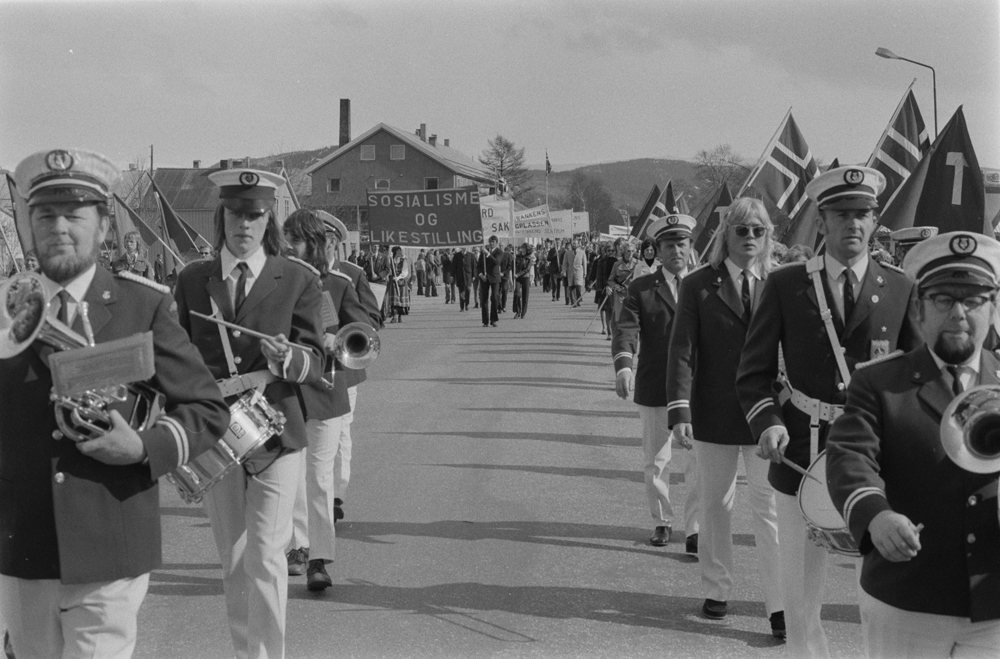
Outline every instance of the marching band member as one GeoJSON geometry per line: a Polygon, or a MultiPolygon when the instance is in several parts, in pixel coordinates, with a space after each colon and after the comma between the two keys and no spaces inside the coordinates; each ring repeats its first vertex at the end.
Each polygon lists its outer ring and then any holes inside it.
{"type": "MultiPolygon", "coordinates": [[[[933,237],[913,247],[903,262],[906,274],[917,282],[911,312],[925,345],[905,355],[900,350],[857,370],[849,388],[844,414],[835,422],[827,440],[827,474],[830,494],[862,553],[860,605],[864,646],[870,659],[905,657],[1000,657],[1000,526],[997,503],[999,463],[996,454],[984,459],[979,474],[965,469],[980,459],[952,462],[940,431],[944,410],[958,393],[977,385],[1000,385],[1000,360],[983,346],[995,310],[1000,268],[1000,242],[979,234],[956,232],[933,237]]],[[[971,449],[959,452],[972,459],[971,449]]]]}
{"type": "Polygon", "coordinates": [[[124,251],[122,255],[112,263],[112,270],[116,273],[123,271],[128,271],[147,278],[152,278],[152,273],[147,261],[139,251],[139,244],[140,234],[136,231],[128,231],[123,238],[123,245],[124,251]]]}
{"type": "Polygon", "coordinates": [[[268,402],[285,416],[285,429],[205,495],[205,504],[221,560],[230,630],[237,658],[284,657],[288,569],[285,552],[291,537],[293,504],[300,458],[296,452],[306,445],[305,423],[296,386],[318,381],[324,369],[321,317],[321,291],[319,279],[309,267],[282,257],[284,244],[273,210],[275,190],[284,180],[271,172],[244,169],[225,169],[208,175],[219,188],[220,202],[215,214],[217,258],[192,263],[179,274],[176,291],[181,326],[185,326],[226,396],[231,397],[262,385],[268,402]],[[189,310],[209,315],[217,313],[225,320],[274,337],[260,340],[193,316],[189,310]],[[308,347],[309,351],[290,347],[289,341],[308,347]]]}
{"type": "MultiPolygon", "coordinates": [[[[336,270],[346,275],[351,279],[358,297],[371,318],[370,325],[377,330],[381,327],[381,317],[377,300],[361,268],[351,263],[339,258],[338,247],[348,234],[346,225],[336,217],[324,211],[316,211],[317,215],[325,224],[326,250],[330,270],[336,270]]],[[[366,369],[345,369],[341,371],[347,387],[350,405],[350,411],[343,416],[341,422],[341,435],[337,450],[334,466],[334,521],[344,518],[343,508],[346,491],[350,481],[352,450],[353,445],[351,431],[357,399],[358,385],[367,379],[366,369]]]]}
{"type": "MultiPolygon", "coordinates": [[[[655,219],[646,230],[657,245],[663,267],[650,275],[633,280],[629,286],[612,341],[617,394],[624,400],[634,388],[634,402],[638,405],[643,427],[644,478],[649,509],[656,526],[649,542],[654,546],[665,546],[670,540],[674,518],[674,510],[670,500],[668,467],[672,457],[671,440],[673,436],[668,427],[666,379],[668,360],[668,342],[676,310],[679,281],[686,273],[691,244],[691,233],[697,222],[691,216],[677,214],[655,219]],[[637,358],[638,364],[633,377],[633,363],[637,358]]],[[[698,553],[698,499],[695,455],[689,451],[685,471],[688,493],[684,518],[687,553],[698,553]]]]}
{"type": "Polygon", "coordinates": [[[150,571],[162,564],[158,478],[212,447],[229,422],[229,412],[209,371],[177,322],[174,301],[164,287],[125,272],[116,277],[96,265],[101,246],[109,230],[108,200],[119,170],[112,162],[91,151],[61,149],[33,154],[18,165],[15,175],[17,189],[26,200],[50,314],[83,336],[89,325],[98,344],[151,331],[156,373],[150,383],[164,395],[163,414],[147,429],[136,432],[115,409],[111,414],[113,429],[100,437],[77,443],[59,435],[49,395],[54,382],[47,361],[53,350],[38,343],[0,362],[0,601],[14,651],[19,658],[130,657],[135,647],[138,611],[147,591],[150,571]]]}
{"type": "Polygon", "coordinates": [[[339,366],[335,377],[332,353],[338,328],[353,322],[370,323],[368,313],[359,301],[352,281],[347,275],[329,269],[324,225],[312,211],[301,209],[287,217],[283,229],[286,240],[299,258],[317,271],[325,296],[329,296],[335,318],[323,319],[327,324],[324,340],[327,355],[324,381],[300,387],[306,416],[307,450],[299,452],[301,460],[293,519],[293,530],[288,557],[290,574],[301,574],[304,566],[307,577],[307,588],[312,591],[323,590],[333,584],[325,565],[334,562],[335,543],[334,514],[335,498],[334,465],[342,435],[343,418],[351,410],[345,369],[339,366]]]}
{"type": "Polygon", "coordinates": [[[681,283],[679,305],[670,339],[667,375],[668,422],[673,432],[693,442],[697,456],[699,492],[702,516],[699,538],[699,560],[706,599],[701,610],[708,618],[721,619],[727,615],[734,570],[731,525],[739,458],[743,458],[748,487],[749,503],[753,518],[758,571],[773,635],[784,639],[785,629],[778,560],[778,537],[774,490],[767,480],[767,463],[754,456],[755,442],[741,410],[734,383],[750,320],[759,301],[770,264],[773,226],[762,201],[742,197],[723,213],[707,264],[691,272],[681,283]]]}
{"type": "Polygon", "coordinates": [[[801,476],[782,461],[787,460],[806,469],[823,448],[829,424],[841,413],[854,364],[891,352],[898,346],[908,350],[919,343],[905,311],[912,286],[900,270],[870,260],[867,245],[876,221],[877,197],[886,184],[882,173],[867,167],[842,167],[829,170],[810,181],[806,191],[819,208],[819,228],[826,238],[826,253],[804,263],[791,264],[771,272],[749,327],[736,382],[740,403],[762,457],[770,460],[769,481],[775,487],[780,541],[779,546],[789,657],[829,657],[829,649],[820,618],[827,559],[827,552],[810,541],[796,498],[801,476]],[[782,350],[788,379],[777,397],[779,346],[782,350]]]}

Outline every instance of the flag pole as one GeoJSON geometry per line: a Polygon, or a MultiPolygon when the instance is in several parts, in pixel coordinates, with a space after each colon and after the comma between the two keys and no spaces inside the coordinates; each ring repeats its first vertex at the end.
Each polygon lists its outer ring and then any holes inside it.
{"type": "MultiPolygon", "coordinates": [[[[14,268],[19,274],[22,270],[19,265],[5,234],[6,234],[5,227],[0,226],[0,238],[2,238],[5,248],[11,259],[14,268]]],[[[15,228],[15,234],[16,232],[16,226],[15,228]]]]}
{"type": "Polygon", "coordinates": [[[750,174],[739,190],[737,194],[733,196],[734,200],[740,198],[746,189],[751,186],[755,178],[759,173],[769,154],[772,150],[792,111],[792,107],[790,107],[778,127],[771,139],[768,143],[750,174]]]}

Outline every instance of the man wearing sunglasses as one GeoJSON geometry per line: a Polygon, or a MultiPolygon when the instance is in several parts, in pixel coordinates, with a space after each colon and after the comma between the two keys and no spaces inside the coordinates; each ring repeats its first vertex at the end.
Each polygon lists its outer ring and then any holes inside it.
{"type": "MultiPolygon", "coordinates": [[[[862,631],[870,657],[1000,657],[1000,522],[998,518],[997,493],[1000,459],[995,442],[978,445],[964,436],[969,424],[945,411],[956,396],[977,385],[1000,385],[1000,359],[982,347],[995,312],[1000,266],[1000,242],[979,234],[955,232],[933,237],[913,247],[904,260],[905,272],[918,283],[910,311],[926,344],[917,350],[861,368],[851,382],[846,410],[833,426],[827,441],[827,472],[831,496],[864,556],[859,593],[862,631]],[[942,416],[951,417],[955,432],[942,431],[942,416]]],[[[967,415],[987,409],[995,395],[978,405],[966,396],[967,415]]]]}
{"type": "Polygon", "coordinates": [[[823,449],[829,425],[841,413],[855,364],[888,354],[898,347],[908,350],[920,344],[906,311],[913,285],[898,268],[877,263],[869,255],[869,239],[876,223],[877,195],[885,188],[885,177],[873,168],[848,166],[831,169],[811,181],[805,190],[819,209],[819,230],[825,236],[826,252],[812,259],[777,269],[768,277],[760,302],[751,321],[737,376],[737,392],[760,455],[772,461],[767,479],[775,488],[780,543],[779,548],[789,657],[829,657],[829,647],[820,619],[827,558],[827,552],[811,542],[796,497],[802,476],[789,463],[806,470],[823,449]],[[785,376],[779,380],[779,347],[784,355],[785,376]]]}

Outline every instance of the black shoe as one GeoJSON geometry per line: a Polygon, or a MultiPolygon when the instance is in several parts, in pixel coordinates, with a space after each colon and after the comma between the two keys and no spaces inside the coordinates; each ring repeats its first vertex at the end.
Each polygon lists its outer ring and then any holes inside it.
{"type": "Polygon", "coordinates": [[[335,498],[334,501],[333,513],[334,523],[340,520],[344,519],[343,504],[343,500],[339,498],[335,498]]]}
{"type": "Polygon", "coordinates": [[[286,553],[288,564],[288,572],[289,576],[300,576],[306,573],[306,564],[308,560],[308,548],[301,548],[291,550],[286,553]]]}
{"type": "Polygon", "coordinates": [[[685,548],[686,553],[696,555],[698,554],[698,532],[686,537],[685,548]]]}
{"type": "Polygon", "coordinates": [[[778,611],[771,614],[769,618],[773,637],[777,639],[785,640],[786,636],[786,629],[784,615],[784,611],[778,611]]]}
{"type": "Polygon", "coordinates": [[[719,620],[725,618],[727,614],[727,602],[714,600],[710,599],[706,599],[701,610],[707,618],[719,620]]]}
{"type": "Polygon", "coordinates": [[[650,538],[650,544],[657,547],[666,546],[669,542],[671,534],[671,526],[656,526],[654,532],[654,533],[650,538]]]}
{"type": "Polygon", "coordinates": [[[488,325],[491,325],[489,326],[495,328],[497,327],[497,323],[496,322],[492,322],[488,325]]]}
{"type": "Polygon", "coordinates": [[[323,559],[309,560],[307,574],[307,587],[309,591],[321,591],[332,586],[332,580],[325,568],[325,563],[323,559]]]}

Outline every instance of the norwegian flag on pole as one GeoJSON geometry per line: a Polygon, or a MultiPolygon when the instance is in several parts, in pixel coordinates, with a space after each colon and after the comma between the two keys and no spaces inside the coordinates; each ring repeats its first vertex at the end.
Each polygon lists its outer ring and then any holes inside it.
{"type": "Polygon", "coordinates": [[[886,188],[879,197],[879,207],[885,209],[899,187],[917,167],[921,159],[930,148],[930,139],[912,90],[915,78],[904,95],[869,160],[867,165],[880,171],[886,178],[886,188]]]}
{"type": "MultiPolygon", "coordinates": [[[[814,200],[808,198],[796,215],[790,219],[784,231],[778,241],[790,247],[796,244],[807,246],[818,250],[822,242],[822,237],[818,230],[819,211],[814,200]]],[[[826,170],[840,167],[839,159],[835,158],[826,170]]]]}
{"type": "Polygon", "coordinates": [[[985,193],[983,175],[968,132],[961,105],[924,156],[911,176],[904,181],[879,219],[881,224],[892,230],[915,226],[936,226],[940,232],[965,231],[994,235],[990,219],[985,217],[985,193]]]}
{"type": "MultiPolygon", "coordinates": [[[[677,207],[672,188],[672,182],[668,181],[666,188],[662,192],[648,210],[653,193],[652,191],[639,217],[643,219],[633,227],[632,235],[641,240],[647,227],[650,222],[659,217],[663,217],[669,214],[678,212],[677,207]]],[[[659,187],[654,185],[653,191],[659,192],[659,187]]]]}
{"type": "Polygon", "coordinates": [[[655,207],[659,200],[661,193],[660,187],[654,184],[646,200],[637,217],[636,222],[631,231],[631,235],[638,238],[642,234],[655,207]]]}
{"type": "Polygon", "coordinates": [[[806,184],[816,175],[818,168],[813,156],[789,109],[774,137],[737,197],[748,187],[754,187],[761,195],[790,217],[794,217],[808,198],[805,194],[806,184]]]}
{"type": "Polygon", "coordinates": [[[697,224],[694,237],[694,251],[699,255],[699,259],[703,261],[721,220],[721,216],[733,202],[732,196],[727,184],[723,183],[706,205],[702,209],[697,218],[697,224]]]}

